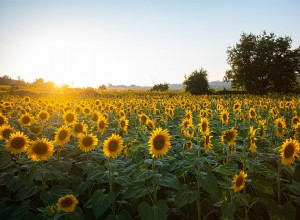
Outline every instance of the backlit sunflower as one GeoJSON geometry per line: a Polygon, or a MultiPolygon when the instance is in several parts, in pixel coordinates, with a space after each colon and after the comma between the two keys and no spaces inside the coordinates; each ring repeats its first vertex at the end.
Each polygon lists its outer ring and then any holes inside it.
{"type": "Polygon", "coordinates": [[[171,136],[169,134],[167,129],[163,130],[160,128],[158,128],[153,131],[151,136],[149,142],[148,142],[150,146],[149,150],[150,154],[152,154],[153,157],[161,157],[167,154],[168,151],[171,147],[170,140],[171,136]]]}
{"type": "Polygon", "coordinates": [[[6,148],[12,154],[18,154],[24,152],[26,152],[27,149],[29,144],[29,138],[21,132],[17,131],[17,132],[11,134],[9,139],[6,139],[5,149],[6,148]]]}
{"type": "Polygon", "coordinates": [[[8,124],[8,120],[6,116],[5,116],[0,113],[0,127],[2,127],[4,125],[8,124]]]}
{"type": "Polygon", "coordinates": [[[67,127],[69,126],[63,125],[58,129],[58,130],[55,135],[55,138],[54,143],[60,146],[62,146],[70,140],[71,133],[69,128],[67,127]]]}
{"type": "Polygon", "coordinates": [[[111,158],[109,157],[115,158],[120,154],[123,148],[123,140],[120,135],[112,134],[111,136],[107,138],[104,142],[103,149],[103,151],[106,157],[111,158]]]}
{"type": "Polygon", "coordinates": [[[38,117],[40,121],[45,122],[49,119],[50,115],[47,111],[43,110],[42,110],[38,113],[38,117]]]}
{"type": "Polygon", "coordinates": [[[20,124],[23,126],[31,126],[29,125],[33,124],[34,120],[32,116],[28,113],[26,113],[22,115],[21,116],[19,120],[20,124]]]}
{"type": "Polygon", "coordinates": [[[8,125],[2,125],[4,126],[0,127],[0,140],[5,139],[9,139],[10,135],[14,132],[14,130],[11,126],[7,124],[8,125]]]}
{"type": "Polygon", "coordinates": [[[226,130],[222,132],[221,141],[226,142],[229,144],[234,144],[235,142],[235,140],[237,136],[237,130],[236,130],[233,128],[229,129],[231,130],[226,130]]]}
{"type": "Polygon", "coordinates": [[[221,118],[222,124],[228,124],[229,120],[229,112],[228,111],[224,109],[221,113],[221,118]]]}
{"type": "Polygon", "coordinates": [[[257,116],[255,108],[250,108],[248,114],[250,119],[256,119],[256,115],[257,116]]]}
{"type": "Polygon", "coordinates": [[[276,134],[281,137],[284,135],[286,127],[285,119],[286,118],[283,117],[279,118],[274,121],[275,125],[276,134]]]}
{"type": "Polygon", "coordinates": [[[69,110],[70,111],[68,111],[63,114],[63,118],[66,125],[71,125],[75,124],[77,119],[77,115],[73,112],[69,110]]]}
{"type": "Polygon", "coordinates": [[[231,187],[234,191],[235,192],[241,191],[245,186],[245,180],[247,176],[247,175],[244,171],[240,171],[240,173],[239,174],[234,176],[232,183],[232,187],[231,187]]]}
{"type": "Polygon", "coordinates": [[[125,133],[127,133],[128,123],[129,125],[129,120],[127,120],[125,116],[124,116],[120,118],[119,121],[119,126],[121,130],[125,133]]]}
{"type": "Polygon", "coordinates": [[[27,153],[29,158],[34,161],[41,161],[49,159],[53,154],[54,147],[52,143],[45,138],[41,138],[43,139],[37,139],[34,141],[32,141],[28,148],[27,153]]]}
{"type": "Polygon", "coordinates": [[[78,139],[79,144],[78,146],[80,150],[84,151],[85,152],[89,152],[95,149],[96,149],[96,148],[98,144],[98,139],[95,135],[91,134],[81,134],[79,137],[79,141],[78,139]]]}
{"type": "Polygon", "coordinates": [[[199,128],[200,133],[205,134],[209,129],[209,120],[205,117],[203,117],[200,119],[199,128]]]}
{"type": "Polygon", "coordinates": [[[287,139],[283,144],[281,150],[280,149],[281,157],[281,162],[286,165],[290,164],[294,162],[295,157],[298,157],[298,154],[300,150],[300,146],[298,141],[297,140],[287,139]]]}
{"type": "Polygon", "coordinates": [[[77,122],[74,124],[73,125],[71,129],[72,129],[72,134],[74,137],[78,137],[82,134],[86,132],[87,128],[87,124],[86,124],[83,122],[77,122]]]}
{"type": "Polygon", "coordinates": [[[103,116],[102,115],[99,119],[98,123],[97,124],[97,128],[99,133],[102,134],[104,133],[108,126],[107,118],[103,116]]]}
{"type": "Polygon", "coordinates": [[[74,195],[70,194],[69,194],[67,195],[66,195],[60,198],[59,199],[57,203],[57,206],[59,210],[67,212],[73,212],[75,210],[76,206],[78,203],[78,201],[74,195]]]}

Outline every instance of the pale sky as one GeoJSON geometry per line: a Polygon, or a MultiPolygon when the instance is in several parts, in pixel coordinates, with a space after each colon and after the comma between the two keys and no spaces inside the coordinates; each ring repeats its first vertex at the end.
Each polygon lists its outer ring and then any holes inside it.
{"type": "Polygon", "coordinates": [[[33,82],[37,78],[42,78],[46,81],[53,81],[59,84],[66,83],[73,87],[97,87],[102,84],[152,86],[159,83],[183,83],[185,74],[189,75],[193,71],[202,67],[208,71],[208,81],[222,80],[228,67],[226,49],[237,43],[242,32],[257,34],[261,34],[264,30],[269,33],[273,32],[278,36],[291,36],[294,48],[300,46],[300,0],[294,0],[194,0],[43,0],[0,0],[0,76],[7,75],[15,79],[19,76],[26,81],[33,82]]]}

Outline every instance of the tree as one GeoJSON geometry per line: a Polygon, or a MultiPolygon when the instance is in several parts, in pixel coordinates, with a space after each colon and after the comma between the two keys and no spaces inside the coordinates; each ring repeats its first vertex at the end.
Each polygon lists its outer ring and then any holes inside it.
{"type": "Polygon", "coordinates": [[[166,83],[162,84],[156,84],[152,87],[150,91],[167,91],[169,89],[169,85],[166,83]]]}
{"type": "Polygon", "coordinates": [[[291,46],[292,41],[290,37],[278,37],[273,33],[268,34],[264,32],[260,35],[242,33],[240,40],[235,46],[228,48],[227,52],[228,56],[227,61],[231,68],[225,72],[224,81],[232,81],[232,86],[236,89],[243,89],[255,93],[263,94],[269,92],[286,92],[291,91],[297,87],[296,76],[300,69],[300,47],[292,51],[291,46]]]}
{"type": "Polygon", "coordinates": [[[209,86],[207,78],[207,71],[203,68],[201,67],[198,72],[197,70],[196,70],[191,73],[188,77],[186,75],[185,77],[185,81],[183,82],[185,89],[186,92],[190,92],[192,94],[197,95],[201,94],[205,94],[209,92],[209,86]]]}

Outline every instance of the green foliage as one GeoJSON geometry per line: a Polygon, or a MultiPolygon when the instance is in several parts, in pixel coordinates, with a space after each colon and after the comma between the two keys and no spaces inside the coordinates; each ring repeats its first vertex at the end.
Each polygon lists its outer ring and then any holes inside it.
{"type": "Polygon", "coordinates": [[[208,74],[206,70],[202,68],[198,69],[200,70],[196,70],[189,75],[188,77],[186,76],[185,75],[185,80],[183,83],[185,87],[185,91],[188,92],[189,92],[194,95],[207,94],[209,91],[209,86],[207,78],[207,74],[208,74]]]}
{"type": "Polygon", "coordinates": [[[169,85],[166,83],[162,84],[156,84],[152,87],[150,91],[167,91],[169,89],[169,85]]]}
{"type": "Polygon", "coordinates": [[[226,81],[232,81],[232,86],[236,89],[244,89],[253,93],[260,94],[270,92],[280,92],[282,93],[292,91],[297,87],[296,75],[300,70],[300,47],[293,50],[291,48],[292,39],[289,37],[278,37],[273,33],[268,34],[264,32],[260,35],[242,33],[240,40],[235,46],[229,48],[227,51],[228,56],[227,61],[231,68],[230,70],[227,70],[224,79],[226,81]]]}

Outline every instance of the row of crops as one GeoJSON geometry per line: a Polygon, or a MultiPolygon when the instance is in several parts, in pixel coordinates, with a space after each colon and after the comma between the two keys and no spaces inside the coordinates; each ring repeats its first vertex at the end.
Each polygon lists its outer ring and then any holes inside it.
{"type": "Polygon", "coordinates": [[[0,219],[169,219],[300,219],[300,165],[299,160],[300,96],[256,96],[234,95],[192,96],[182,93],[131,93],[125,94],[106,93],[97,98],[67,97],[62,96],[50,97],[6,96],[1,98],[0,105],[0,219]]]}

